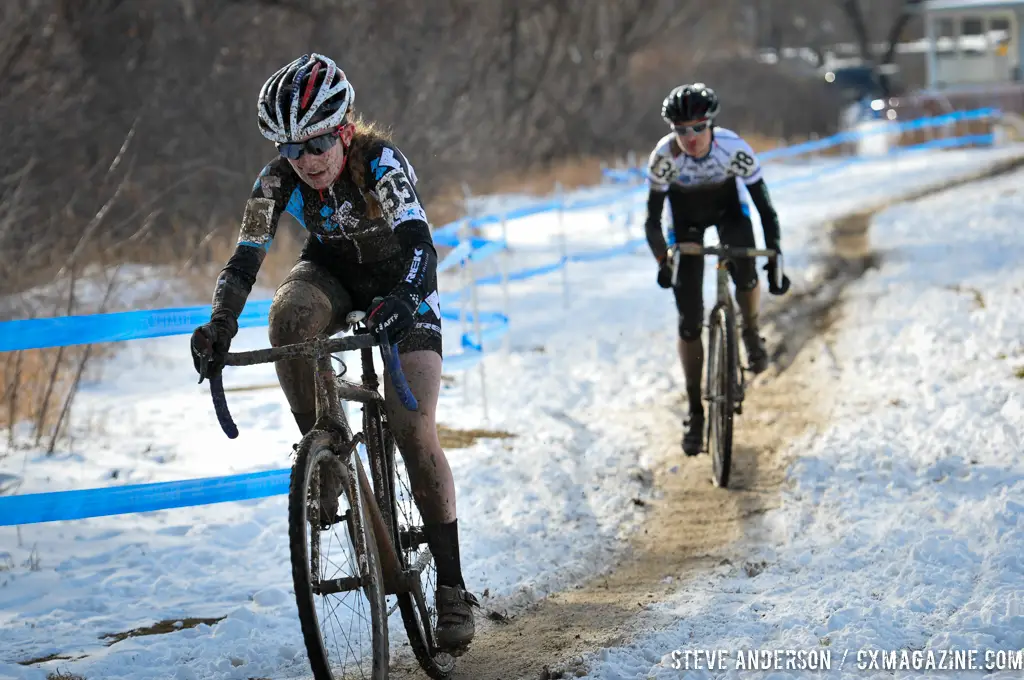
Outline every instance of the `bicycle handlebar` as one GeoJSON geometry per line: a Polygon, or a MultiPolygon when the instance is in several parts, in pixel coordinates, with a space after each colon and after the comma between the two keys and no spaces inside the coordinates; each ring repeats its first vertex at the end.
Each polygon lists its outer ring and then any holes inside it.
{"type": "Polygon", "coordinates": [[[777,255],[777,251],[773,249],[762,249],[745,247],[723,246],[706,246],[695,243],[676,243],[669,247],[670,252],[675,251],[689,255],[715,255],[725,257],[738,257],[747,258],[763,256],[772,257],[777,255]]]}
{"type": "Polygon", "coordinates": [[[781,287],[785,278],[782,254],[774,249],[764,249],[723,245],[715,246],[706,246],[696,243],[676,243],[669,247],[668,252],[673,265],[672,284],[676,284],[676,272],[678,268],[678,255],[714,255],[724,258],[755,258],[760,256],[775,258],[776,263],[775,272],[775,280],[771,282],[777,288],[781,287]]]}
{"type": "MultiPolygon", "coordinates": [[[[418,403],[410,388],[402,370],[397,345],[389,342],[386,329],[380,328],[373,334],[364,334],[324,340],[319,338],[304,342],[265,349],[225,354],[223,366],[243,366],[267,363],[302,357],[308,357],[379,346],[386,370],[401,402],[406,409],[413,411],[418,410],[418,403]]],[[[222,371],[209,376],[210,388],[215,412],[222,429],[229,439],[238,438],[238,429],[229,411],[223,386],[222,371]]]]}

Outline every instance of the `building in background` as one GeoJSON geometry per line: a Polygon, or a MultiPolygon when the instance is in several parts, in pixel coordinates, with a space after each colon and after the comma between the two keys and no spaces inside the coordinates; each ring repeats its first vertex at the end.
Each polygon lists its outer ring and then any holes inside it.
{"type": "Polygon", "coordinates": [[[1022,80],[1022,48],[1020,38],[1020,25],[1024,17],[1024,0],[926,0],[919,6],[923,16],[928,44],[926,62],[927,88],[931,90],[959,89],[968,86],[983,86],[1018,83],[1022,80]]]}

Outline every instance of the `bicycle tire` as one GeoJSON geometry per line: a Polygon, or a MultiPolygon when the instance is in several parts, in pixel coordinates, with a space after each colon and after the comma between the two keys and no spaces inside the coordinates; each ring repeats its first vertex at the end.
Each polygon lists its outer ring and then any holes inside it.
{"type": "MultiPolygon", "coordinates": [[[[307,548],[307,540],[309,505],[307,501],[314,472],[319,464],[329,457],[338,457],[336,452],[340,442],[337,435],[321,431],[313,431],[306,435],[300,443],[291,474],[288,505],[289,537],[293,582],[299,619],[314,680],[335,680],[317,613],[310,568],[310,552],[307,548]]],[[[354,526],[362,532],[364,548],[360,550],[358,541],[352,540],[357,562],[360,566],[361,592],[369,602],[372,652],[371,680],[389,680],[389,645],[382,570],[373,530],[368,521],[369,515],[365,499],[360,495],[358,482],[349,479],[351,473],[343,466],[338,467],[344,471],[341,487],[350,511],[355,513],[349,523],[350,541],[354,536],[354,526]],[[358,496],[353,503],[353,493],[358,496]]]]}
{"type": "MultiPolygon", "coordinates": [[[[410,568],[408,547],[401,542],[400,511],[397,492],[399,476],[395,462],[395,444],[377,405],[367,405],[364,409],[363,432],[372,434],[367,436],[368,452],[372,460],[382,460],[383,478],[379,484],[375,478],[374,489],[378,505],[386,515],[386,519],[393,544],[398,555],[400,567],[404,570],[410,568]]],[[[427,675],[435,680],[448,680],[455,669],[455,658],[437,650],[433,638],[433,628],[421,577],[419,593],[405,592],[396,594],[397,603],[410,644],[418,663],[427,675]]],[[[406,527],[406,536],[410,535],[410,530],[418,527],[406,527]]],[[[376,476],[377,465],[370,465],[376,476]]]]}
{"type": "Polygon", "coordinates": [[[706,392],[709,400],[708,427],[709,452],[712,460],[712,480],[720,489],[728,486],[731,468],[735,390],[738,361],[737,357],[734,312],[728,305],[718,304],[712,311],[709,326],[709,345],[706,392]]]}

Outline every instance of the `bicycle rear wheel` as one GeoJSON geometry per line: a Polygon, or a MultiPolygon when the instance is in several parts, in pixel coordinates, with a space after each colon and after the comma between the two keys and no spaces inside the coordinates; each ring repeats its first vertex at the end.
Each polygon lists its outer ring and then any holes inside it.
{"type": "Polygon", "coordinates": [[[719,304],[712,310],[709,327],[709,346],[706,395],[709,402],[708,436],[713,472],[713,480],[716,486],[724,488],[728,486],[731,467],[735,389],[737,373],[737,359],[734,316],[733,310],[727,305],[719,304]]]}
{"type": "Polygon", "coordinates": [[[354,677],[376,680],[387,680],[389,673],[389,645],[381,565],[365,499],[361,496],[358,483],[337,454],[342,443],[336,435],[315,430],[302,439],[292,470],[289,493],[289,535],[293,581],[299,618],[314,680],[337,680],[354,677]],[[324,523],[321,511],[326,504],[335,514],[334,523],[324,523]]]}

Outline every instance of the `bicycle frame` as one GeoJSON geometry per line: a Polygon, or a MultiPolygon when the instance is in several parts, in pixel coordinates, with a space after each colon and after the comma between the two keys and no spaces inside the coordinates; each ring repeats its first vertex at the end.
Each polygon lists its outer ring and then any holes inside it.
{"type": "MultiPolygon", "coordinates": [[[[224,366],[246,366],[299,358],[313,359],[317,419],[307,438],[319,431],[338,432],[347,450],[337,452],[347,473],[345,483],[349,486],[350,498],[362,497],[366,502],[380,555],[386,595],[419,590],[419,573],[427,566],[417,564],[404,571],[388,527],[391,523],[390,508],[381,509],[360,460],[354,453],[358,443],[368,436],[377,436],[381,433],[362,433],[355,435],[341,407],[341,399],[383,408],[384,400],[380,393],[372,353],[373,347],[379,347],[388,373],[403,405],[410,410],[416,410],[418,406],[401,369],[396,345],[391,345],[383,328],[374,335],[364,328],[357,328],[352,336],[333,338],[319,336],[309,341],[272,348],[226,354],[224,366]],[[361,384],[338,377],[331,362],[333,353],[359,349],[362,368],[361,384]],[[356,493],[355,484],[359,484],[360,492],[356,493]]],[[[225,434],[232,439],[239,435],[227,406],[220,372],[210,376],[211,393],[218,419],[225,434]]],[[[380,456],[371,456],[375,481],[390,495],[391,490],[385,488],[389,479],[380,456]]],[[[349,579],[340,579],[338,583],[324,584],[336,591],[355,589],[359,584],[348,583],[349,579]]],[[[354,324],[362,320],[362,313],[353,313],[348,320],[354,324]]],[[[378,450],[384,450],[382,440],[378,450]]]]}

